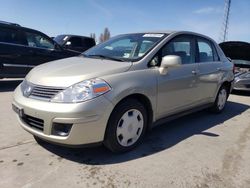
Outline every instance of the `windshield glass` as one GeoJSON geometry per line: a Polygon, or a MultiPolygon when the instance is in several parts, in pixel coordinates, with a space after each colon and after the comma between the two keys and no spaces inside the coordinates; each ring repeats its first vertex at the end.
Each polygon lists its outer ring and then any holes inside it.
{"type": "Polygon", "coordinates": [[[115,59],[125,61],[133,61],[138,59],[142,57],[147,53],[166,36],[166,34],[154,33],[140,33],[136,34],[132,34],[120,35],[116,37],[114,37],[107,41],[95,47],[94,47],[87,51],[83,53],[84,56],[89,57],[94,57],[107,58],[115,60],[115,59]]]}
{"type": "Polygon", "coordinates": [[[60,35],[56,36],[53,40],[57,42],[59,45],[63,45],[67,39],[69,37],[64,35],[63,35],[60,35]]]}
{"type": "Polygon", "coordinates": [[[250,61],[244,60],[233,60],[231,61],[235,64],[250,65],[250,61]]]}

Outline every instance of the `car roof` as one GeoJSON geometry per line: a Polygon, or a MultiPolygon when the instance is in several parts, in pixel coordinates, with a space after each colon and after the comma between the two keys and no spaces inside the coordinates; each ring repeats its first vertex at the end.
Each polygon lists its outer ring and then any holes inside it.
{"type": "Polygon", "coordinates": [[[17,26],[20,27],[20,25],[16,23],[14,23],[3,21],[0,20],[0,24],[9,25],[13,26],[17,26]]]}
{"type": "Polygon", "coordinates": [[[93,39],[93,38],[86,36],[77,35],[69,34],[61,34],[56,36],[64,36],[75,37],[79,37],[84,38],[93,39]]]}
{"type": "Polygon", "coordinates": [[[135,34],[146,33],[165,34],[169,35],[172,34],[176,34],[174,35],[181,34],[188,34],[198,36],[209,39],[210,40],[214,41],[214,40],[207,36],[202,34],[190,31],[186,31],[182,30],[184,31],[178,30],[180,31],[170,30],[155,30],[151,31],[146,31],[140,32],[128,33],[131,34],[135,34]]]}
{"type": "Polygon", "coordinates": [[[42,32],[37,30],[25,27],[20,26],[19,24],[13,23],[2,21],[0,21],[0,27],[2,24],[2,26],[14,29],[23,30],[34,33],[38,33],[45,36],[49,38],[49,36],[48,36],[42,32]]]}

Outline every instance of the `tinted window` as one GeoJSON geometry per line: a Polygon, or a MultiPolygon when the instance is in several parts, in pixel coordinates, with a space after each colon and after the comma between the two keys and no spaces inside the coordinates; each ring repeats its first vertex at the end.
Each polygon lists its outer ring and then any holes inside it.
{"type": "Polygon", "coordinates": [[[166,56],[167,55],[175,55],[180,56],[182,60],[182,64],[190,64],[195,62],[195,57],[193,47],[193,40],[191,37],[185,36],[179,36],[170,41],[167,45],[163,47],[162,52],[162,57],[166,56]]]}
{"type": "Polygon", "coordinates": [[[33,47],[43,48],[48,49],[54,49],[54,44],[46,38],[44,36],[34,33],[26,32],[26,36],[28,44],[28,46],[33,47]]]}
{"type": "Polygon", "coordinates": [[[72,37],[67,41],[71,42],[71,46],[74,47],[82,47],[82,39],[79,37],[72,37]]]}
{"type": "Polygon", "coordinates": [[[20,39],[19,34],[18,36],[18,31],[14,30],[15,29],[4,28],[0,28],[0,42],[10,43],[15,44],[23,44],[23,43],[20,39]]]}
{"type": "Polygon", "coordinates": [[[214,61],[214,57],[212,56],[214,56],[213,51],[211,44],[208,40],[202,39],[198,39],[198,48],[199,52],[198,50],[199,56],[199,62],[210,62],[214,61]]]}
{"type": "Polygon", "coordinates": [[[83,38],[83,46],[87,47],[91,47],[95,45],[95,43],[93,39],[85,38],[83,38]]]}

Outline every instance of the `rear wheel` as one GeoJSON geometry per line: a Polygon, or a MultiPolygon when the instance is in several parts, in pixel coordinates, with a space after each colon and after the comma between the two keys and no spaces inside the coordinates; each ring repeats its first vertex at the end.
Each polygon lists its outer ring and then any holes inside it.
{"type": "Polygon", "coordinates": [[[228,89],[224,84],[220,89],[218,93],[215,101],[212,108],[211,109],[213,112],[218,113],[222,112],[224,108],[229,94],[228,89]]]}
{"type": "Polygon", "coordinates": [[[134,99],[128,99],[117,106],[112,113],[109,120],[106,132],[105,137],[104,143],[107,148],[114,152],[124,152],[130,150],[140,143],[144,135],[146,130],[147,120],[146,109],[141,103],[134,99]]]}

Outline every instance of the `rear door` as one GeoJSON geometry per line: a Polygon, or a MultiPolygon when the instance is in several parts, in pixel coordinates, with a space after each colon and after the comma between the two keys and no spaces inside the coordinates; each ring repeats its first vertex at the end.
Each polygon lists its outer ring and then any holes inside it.
{"type": "Polygon", "coordinates": [[[25,48],[26,42],[24,38],[22,36],[19,28],[18,27],[14,28],[10,27],[0,27],[0,74],[4,77],[23,77],[27,72],[27,65],[29,60],[25,48]]]}
{"type": "Polygon", "coordinates": [[[162,74],[161,75],[159,71],[158,80],[158,115],[161,117],[174,113],[188,109],[196,105],[197,99],[197,77],[196,73],[197,69],[197,65],[195,62],[195,41],[192,35],[182,35],[176,37],[166,44],[162,49],[160,53],[161,58],[167,55],[176,55],[181,57],[182,61],[182,65],[178,67],[170,68],[167,69],[167,74],[162,74]]]}
{"type": "Polygon", "coordinates": [[[198,78],[199,97],[198,95],[199,100],[204,101],[202,102],[207,102],[212,99],[215,95],[218,88],[218,84],[221,79],[223,75],[223,69],[220,69],[223,67],[223,63],[219,58],[218,54],[214,45],[213,42],[205,38],[199,37],[196,38],[197,46],[198,65],[198,69],[199,75],[198,73],[199,80],[198,78]]]}

